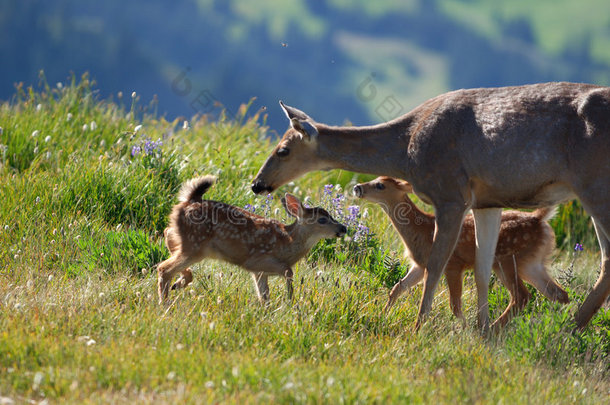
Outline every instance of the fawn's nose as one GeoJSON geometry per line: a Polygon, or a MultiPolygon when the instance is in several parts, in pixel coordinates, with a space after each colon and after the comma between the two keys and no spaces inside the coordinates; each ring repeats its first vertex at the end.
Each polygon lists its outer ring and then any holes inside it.
{"type": "Polygon", "coordinates": [[[354,195],[359,198],[361,198],[363,193],[362,185],[358,184],[354,186],[353,191],[354,195]]]}
{"type": "Polygon", "coordinates": [[[340,237],[346,234],[347,233],[347,229],[346,226],[343,225],[342,224],[337,233],[337,237],[340,237]]]}

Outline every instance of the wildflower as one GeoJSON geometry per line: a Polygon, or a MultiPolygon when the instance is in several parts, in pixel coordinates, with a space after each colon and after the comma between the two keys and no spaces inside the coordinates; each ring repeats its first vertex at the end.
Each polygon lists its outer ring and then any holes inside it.
{"type": "Polygon", "coordinates": [[[45,137],[45,140],[44,138],[45,143],[48,143],[52,139],[50,135],[49,135],[45,137]]]}
{"type": "Polygon", "coordinates": [[[330,196],[334,187],[334,185],[330,184],[328,184],[324,186],[324,194],[328,196],[330,196]]]}
{"type": "Polygon", "coordinates": [[[38,103],[40,104],[37,104],[36,109],[37,112],[40,112],[42,109],[42,104],[38,103]]]}
{"type": "Polygon", "coordinates": [[[141,147],[137,145],[134,145],[132,148],[131,152],[131,156],[134,157],[140,154],[141,152],[141,147]]]}
{"type": "Polygon", "coordinates": [[[88,129],[88,125],[86,124],[84,124],[82,128],[84,130],[82,131],[87,131],[88,129]]]}
{"type": "Polygon", "coordinates": [[[183,128],[184,130],[188,130],[189,128],[189,122],[186,120],[184,120],[183,124],[183,128]]]}
{"type": "Polygon", "coordinates": [[[357,205],[353,205],[348,207],[349,216],[354,218],[358,216],[360,211],[360,207],[357,205]]]}
{"type": "Polygon", "coordinates": [[[574,250],[575,252],[582,251],[584,250],[583,245],[579,243],[575,243],[577,244],[575,245],[574,250]]]}
{"type": "Polygon", "coordinates": [[[63,88],[63,84],[62,82],[58,82],[57,81],[56,86],[58,89],[62,89],[63,88]]]}
{"type": "Polygon", "coordinates": [[[162,142],[160,139],[156,141],[153,141],[149,139],[145,139],[143,146],[143,149],[146,155],[151,155],[155,153],[156,152],[160,152],[161,150],[162,142]]]}
{"type": "Polygon", "coordinates": [[[361,224],[358,224],[356,231],[354,235],[354,240],[355,242],[359,242],[363,240],[366,240],[369,234],[369,228],[361,224]]]}
{"type": "Polygon", "coordinates": [[[134,133],[137,133],[142,127],[142,125],[137,125],[134,129],[134,133]]]}
{"type": "Polygon", "coordinates": [[[40,131],[38,130],[34,130],[31,135],[31,137],[37,137],[39,135],[40,131]]]}
{"type": "Polygon", "coordinates": [[[137,95],[137,94],[134,90],[131,95],[132,99],[135,99],[137,95]]]}
{"type": "Polygon", "coordinates": [[[73,116],[73,114],[72,113],[68,113],[66,117],[66,121],[68,121],[68,122],[72,120],[73,116]]]}
{"type": "Polygon", "coordinates": [[[39,196],[37,196],[35,200],[35,204],[36,204],[40,203],[40,199],[41,200],[39,196]]]}
{"type": "Polygon", "coordinates": [[[255,214],[256,208],[255,206],[248,203],[244,207],[245,210],[250,212],[255,214]]]}
{"type": "Polygon", "coordinates": [[[95,121],[93,121],[90,123],[90,127],[92,131],[93,131],[97,129],[97,125],[95,121]]]}

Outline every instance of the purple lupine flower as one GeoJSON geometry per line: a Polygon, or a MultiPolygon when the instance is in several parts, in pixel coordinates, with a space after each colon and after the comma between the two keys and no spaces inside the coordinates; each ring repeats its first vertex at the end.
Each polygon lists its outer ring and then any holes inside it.
{"type": "Polygon", "coordinates": [[[131,150],[131,156],[134,157],[140,154],[141,152],[141,147],[138,145],[134,145],[131,150]]]}
{"type": "Polygon", "coordinates": [[[332,189],[333,191],[334,185],[332,184],[328,184],[324,186],[324,194],[328,196],[330,196],[332,193],[332,189]]]}
{"type": "Polygon", "coordinates": [[[245,210],[250,212],[255,214],[256,208],[255,206],[248,203],[244,207],[245,210]]]}
{"type": "Polygon", "coordinates": [[[359,242],[367,239],[368,236],[370,231],[369,228],[361,224],[358,224],[356,231],[353,238],[355,242],[359,242]]]}
{"type": "Polygon", "coordinates": [[[147,138],[143,143],[143,148],[146,155],[151,155],[155,153],[156,152],[160,152],[163,143],[161,139],[159,139],[156,141],[151,141],[153,140],[147,138]]]}
{"type": "Polygon", "coordinates": [[[578,252],[579,251],[583,251],[584,249],[582,244],[578,243],[577,242],[574,248],[574,251],[578,252]]]}

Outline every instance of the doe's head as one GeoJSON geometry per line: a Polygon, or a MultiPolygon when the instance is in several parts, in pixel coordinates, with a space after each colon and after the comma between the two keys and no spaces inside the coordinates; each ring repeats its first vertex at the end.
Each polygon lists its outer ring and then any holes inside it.
{"type": "Polygon", "coordinates": [[[401,180],[385,176],[381,176],[371,181],[364,183],[360,183],[354,186],[353,192],[358,197],[376,203],[382,203],[394,200],[403,200],[405,193],[413,193],[413,188],[408,182],[401,180]]]}
{"type": "Polygon", "coordinates": [[[252,183],[252,191],[256,194],[273,191],[282,185],[310,171],[322,169],[324,165],[318,157],[318,132],[315,121],[302,111],[279,102],[290,123],[290,128],[286,131],[261,168],[252,183]]]}
{"type": "Polygon", "coordinates": [[[298,198],[287,192],[285,196],[281,201],[287,213],[296,218],[300,226],[306,227],[307,231],[319,238],[317,239],[340,237],[346,234],[347,230],[346,226],[336,221],[325,209],[318,207],[308,208],[303,205],[298,198]]]}

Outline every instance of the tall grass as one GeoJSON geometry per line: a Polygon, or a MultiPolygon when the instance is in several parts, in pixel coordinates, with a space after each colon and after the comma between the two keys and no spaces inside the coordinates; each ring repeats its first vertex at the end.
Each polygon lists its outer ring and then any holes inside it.
{"type": "MultiPolygon", "coordinates": [[[[288,304],[278,283],[272,282],[272,302],[267,309],[258,304],[248,275],[233,266],[208,260],[195,267],[196,281],[187,290],[172,294],[173,303],[167,309],[156,306],[154,265],[167,256],[161,235],[181,182],[198,174],[215,174],[220,180],[205,196],[243,206],[288,221],[277,198],[255,197],[249,190],[250,181],[271,148],[262,112],[249,112],[245,104],[237,118],[209,121],[206,116],[172,122],[149,113],[153,109],[141,105],[137,95],[113,101],[98,99],[92,82],[87,76],[50,87],[42,78],[40,90],[18,86],[15,98],[0,106],[0,390],[0,399],[9,401],[118,402],[434,402],[601,403],[610,393],[608,358],[610,350],[610,311],[603,307],[585,333],[572,333],[572,315],[595,279],[599,266],[591,231],[576,205],[565,206],[553,223],[563,250],[553,268],[575,303],[562,307],[548,302],[532,289],[534,300],[500,335],[482,340],[474,330],[475,299],[472,277],[467,278],[464,298],[467,326],[451,318],[445,284],[440,286],[432,317],[417,335],[411,330],[421,292],[417,287],[387,314],[381,313],[389,287],[406,272],[399,240],[382,211],[371,205],[354,209],[355,202],[344,190],[369,177],[346,172],[312,173],[280,190],[296,193],[310,205],[323,205],[349,226],[348,238],[320,242],[295,269],[295,299],[288,304]],[[585,251],[574,256],[571,243],[585,243],[585,251]]],[[[498,316],[508,302],[508,293],[494,281],[490,292],[491,316],[498,316]]]]}

